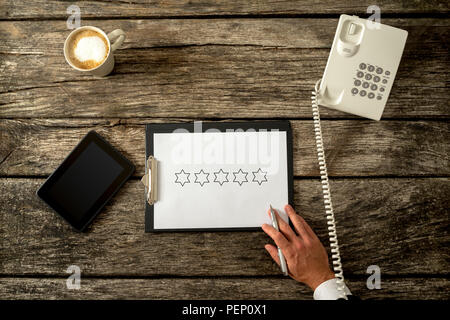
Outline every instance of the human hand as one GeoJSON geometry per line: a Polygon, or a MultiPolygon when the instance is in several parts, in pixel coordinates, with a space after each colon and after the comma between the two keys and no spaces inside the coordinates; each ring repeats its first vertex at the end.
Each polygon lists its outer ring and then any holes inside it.
{"type": "MultiPolygon", "coordinates": [[[[262,227],[265,233],[269,235],[281,249],[286,259],[289,275],[297,281],[304,283],[314,290],[322,283],[328,280],[336,277],[329,267],[328,254],[315,233],[302,217],[296,214],[294,210],[290,205],[286,205],[285,210],[293,224],[297,234],[293,231],[289,224],[284,221],[274,209],[280,231],[278,231],[270,225],[264,224],[262,227]]],[[[277,248],[273,245],[267,244],[265,248],[278,265],[280,265],[277,248]]]]}

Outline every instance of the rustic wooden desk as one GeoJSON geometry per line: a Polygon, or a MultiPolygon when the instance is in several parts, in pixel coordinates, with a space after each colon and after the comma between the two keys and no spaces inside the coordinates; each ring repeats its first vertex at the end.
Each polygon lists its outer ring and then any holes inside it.
{"type": "MultiPolygon", "coordinates": [[[[19,1],[0,0],[0,298],[15,299],[103,298],[272,299],[312,299],[312,293],[308,288],[282,276],[263,248],[268,238],[261,232],[144,234],[144,189],[139,180],[144,170],[144,125],[151,122],[220,121],[227,120],[290,119],[294,134],[295,206],[328,245],[314,146],[309,94],[324,70],[340,12],[367,17],[366,9],[373,1],[280,1],[160,1],[107,1],[72,2],[81,8],[82,25],[94,25],[108,31],[118,28],[125,30],[127,37],[124,47],[116,53],[116,70],[107,78],[96,78],[75,72],[65,63],[62,48],[69,31],[66,26],[68,2],[52,0],[19,1]],[[76,233],[34,196],[37,188],[57,166],[85,133],[94,128],[137,165],[136,173],[84,234],[76,233]],[[78,265],[81,269],[81,290],[67,290],[68,265],[78,265]]],[[[377,1],[381,8],[382,22],[408,30],[409,37],[396,81],[382,120],[377,122],[322,108],[323,126],[345,275],[351,290],[365,299],[395,298],[449,299],[450,117],[449,98],[449,4],[445,1],[377,1]],[[371,265],[381,266],[382,290],[368,290],[366,268],[371,265]]]]}

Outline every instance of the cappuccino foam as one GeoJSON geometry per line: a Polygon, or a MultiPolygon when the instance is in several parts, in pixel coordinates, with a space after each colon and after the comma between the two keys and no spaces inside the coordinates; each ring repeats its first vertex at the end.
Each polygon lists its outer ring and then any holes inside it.
{"type": "Polygon", "coordinates": [[[101,65],[108,55],[109,49],[107,41],[103,35],[93,30],[82,30],[74,35],[71,40],[69,48],[70,61],[77,67],[83,69],[91,69],[101,65]]]}

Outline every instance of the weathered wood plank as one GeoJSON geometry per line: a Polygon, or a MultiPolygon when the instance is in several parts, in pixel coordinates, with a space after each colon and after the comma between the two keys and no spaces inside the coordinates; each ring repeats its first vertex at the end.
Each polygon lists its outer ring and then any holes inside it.
{"type": "MultiPolygon", "coordinates": [[[[172,233],[144,234],[144,206],[143,187],[137,179],[126,183],[124,187],[94,222],[87,233],[80,234],[75,232],[40,201],[34,194],[43,179],[4,179],[0,180],[0,226],[1,240],[0,261],[0,275],[23,275],[32,274],[65,276],[65,271],[70,264],[79,265],[85,275],[144,276],[162,275],[209,276],[279,275],[279,270],[262,247],[270,240],[261,232],[172,233]]],[[[448,253],[448,216],[450,184],[450,178],[425,178],[421,179],[346,179],[331,181],[343,264],[346,275],[365,275],[368,265],[379,265],[384,275],[429,274],[449,274],[448,253]]],[[[318,180],[296,180],[294,201],[297,211],[303,215],[328,247],[320,184],[318,180]]]]}
{"type": "MultiPolygon", "coordinates": [[[[66,278],[55,279],[43,278],[0,278],[0,299],[126,299],[197,299],[202,300],[219,299],[295,300],[312,300],[312,291],[305,286],[290,279],[274,278],[241,278],[225,279],[221,278],[191,279],[164,278],[160,279],[86,279],[82,277],[80,290],[68,290],[66,286],[66,278]]],[[[368,290],[365,284],[366,279],[347,279],[346,281],[352,292],[363,300],[374,299],[392,299],[449,300],[450,282],[445,278],[382,278],[381,289],[377,290],[368,290]]]]}
{"type": "MultiPolygon", "coordinates": [[[[323,131],[328,163],[328,168],[330,176],[375,176],[450,175],[450,123],[437,121],[380,121],[334,120],[323,122],[323,131]]],[[[129,158],[137,167],[136,176],[142,176],[144,172],[145,154],[145,123],[172,121],[165,119],[130,119],[126,120],[112,119],[98,119],[8,120],[2,119],[0,123],[0,175],[36,175],[41,176],[50,174],[89,130],[96,130],[129,158]]],[[[319,176],[312,121],[291,120],[294,139],[294,176],[319,176]]],[[[178,121],[188,121],[185,119],[174,119],[178,121]]]]}
{"type": "MultiPolygon", "coordinates": [[[[330,48],[332,43],[338,19],[300,18],[270,18],[245,19],[233,18],[231,19],[173,19],[141,20],[137,19],[91,20],[84,22],[83,25],[92,25],[97,26],[108,32],[120,27],[128,34],[122,49],[147,49],[156,47],[221,45],[252,46],[287,48],[330,48]]],[[[67,29],[65,21],[0,21],[0,52],[8,54],[43,54],[51,56],[60,55],[64,40],[71,30],[67,29]]],[[[448,19],[421,18],[417,19],[390,19],[383,19],[383,23],[407,30],[408,34],[407,44],[416,45],[444,43],[448,37],[450,23],[448,19]]]]}
{"type": "MultiPolygon", "coordinates": [[[[331,14],[358,14],[362,16],[367,16],[367,7],[374,4],[373,2],[352,0],[343,2],[336,5],[335,1],[328,0],[320,1],[311,0],[307,1],[263,1],[259,0],[235,1],[150,1],[146,0],[124,1],[117,0],[109,1],[73,1],[69,3],[55,0],[36,0],[32,3],[12,0],[3,0],[0,4],[0,19],[35,18],[68,18],[66,11],[68,6],[74,4],[80,6],[82,18],[111,17],[124,17],[128,16],[139,17],[193,16],[230,15],[304,14],[316,14],[320,13],[331,14]]],[[[445,13],[449,11],[449,4],[444,1],[397,1],[379,0],[376,4],[380,7],[382,13],[445,13]]]]}
{"type": "MultiPolygon", "coordinates": [[[[0,22],[0,38],[5,39],[0,45],[0,117],[174,117],[247,118],[256,116],[266,118],[297,118],[310,116],[310,91],[323,72],[335,30],[336,19],[227,19],[223,20],[122,20],[92,21],[106,30],[119,27],[127,31],[128,37],[124,49],[117,52],[115,73],[105,79],[98,79],[75,72],[65,62],[62,53],[64,38],[68,34],[63,21],[25,22],[0,22]]],[[[386,22],[409,30],[409,39],[394,87],[383,118],[399,118],[450,117],[449,97],[447,88],[448,74],[445,66],[448,60],[448,47],[446,43],[449,27],[448,19],[387,20],[386,22]]],[[[347,114],[323,108],[323,117],[352,117],[347,114]]]]}

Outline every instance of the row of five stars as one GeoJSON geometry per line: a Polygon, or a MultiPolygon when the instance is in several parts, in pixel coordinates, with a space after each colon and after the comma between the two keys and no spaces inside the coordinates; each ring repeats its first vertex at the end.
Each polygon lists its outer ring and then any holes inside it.
{"type": "MultiPolygon", "coordinates": [[[[198,173],[194,173],[195,177],[194,183],[198,183],[202,186],[207,183],[210,183],[209,178],[210,173],[206,173],[202,168],[198,173]]],[[[219,183],[222,186],[224,183],[231,182],[227,179],[231,172],[226,172],[221,169],[218,171],[213,173],[215,177],[213,182],[219,183]]],[[[240,169],[237,172],[233,172],[234,178],[232,182],[237,182],[241,187],[244,182],[250,182],[247,178],[249,173],[240,169]]],[[[253,176],[252,182],[257,182],[260,186],[263,182],[267,182],[267,172],[262,171],[260,167],[257,171],[252,172],[253,176]]],[[[181,171],[175,174],[176,178],[175,183],[179,183],[183,187],[186,183],[190,183],[189,177],[192,173],[186,173],[183,168],[181,171]]]]}

